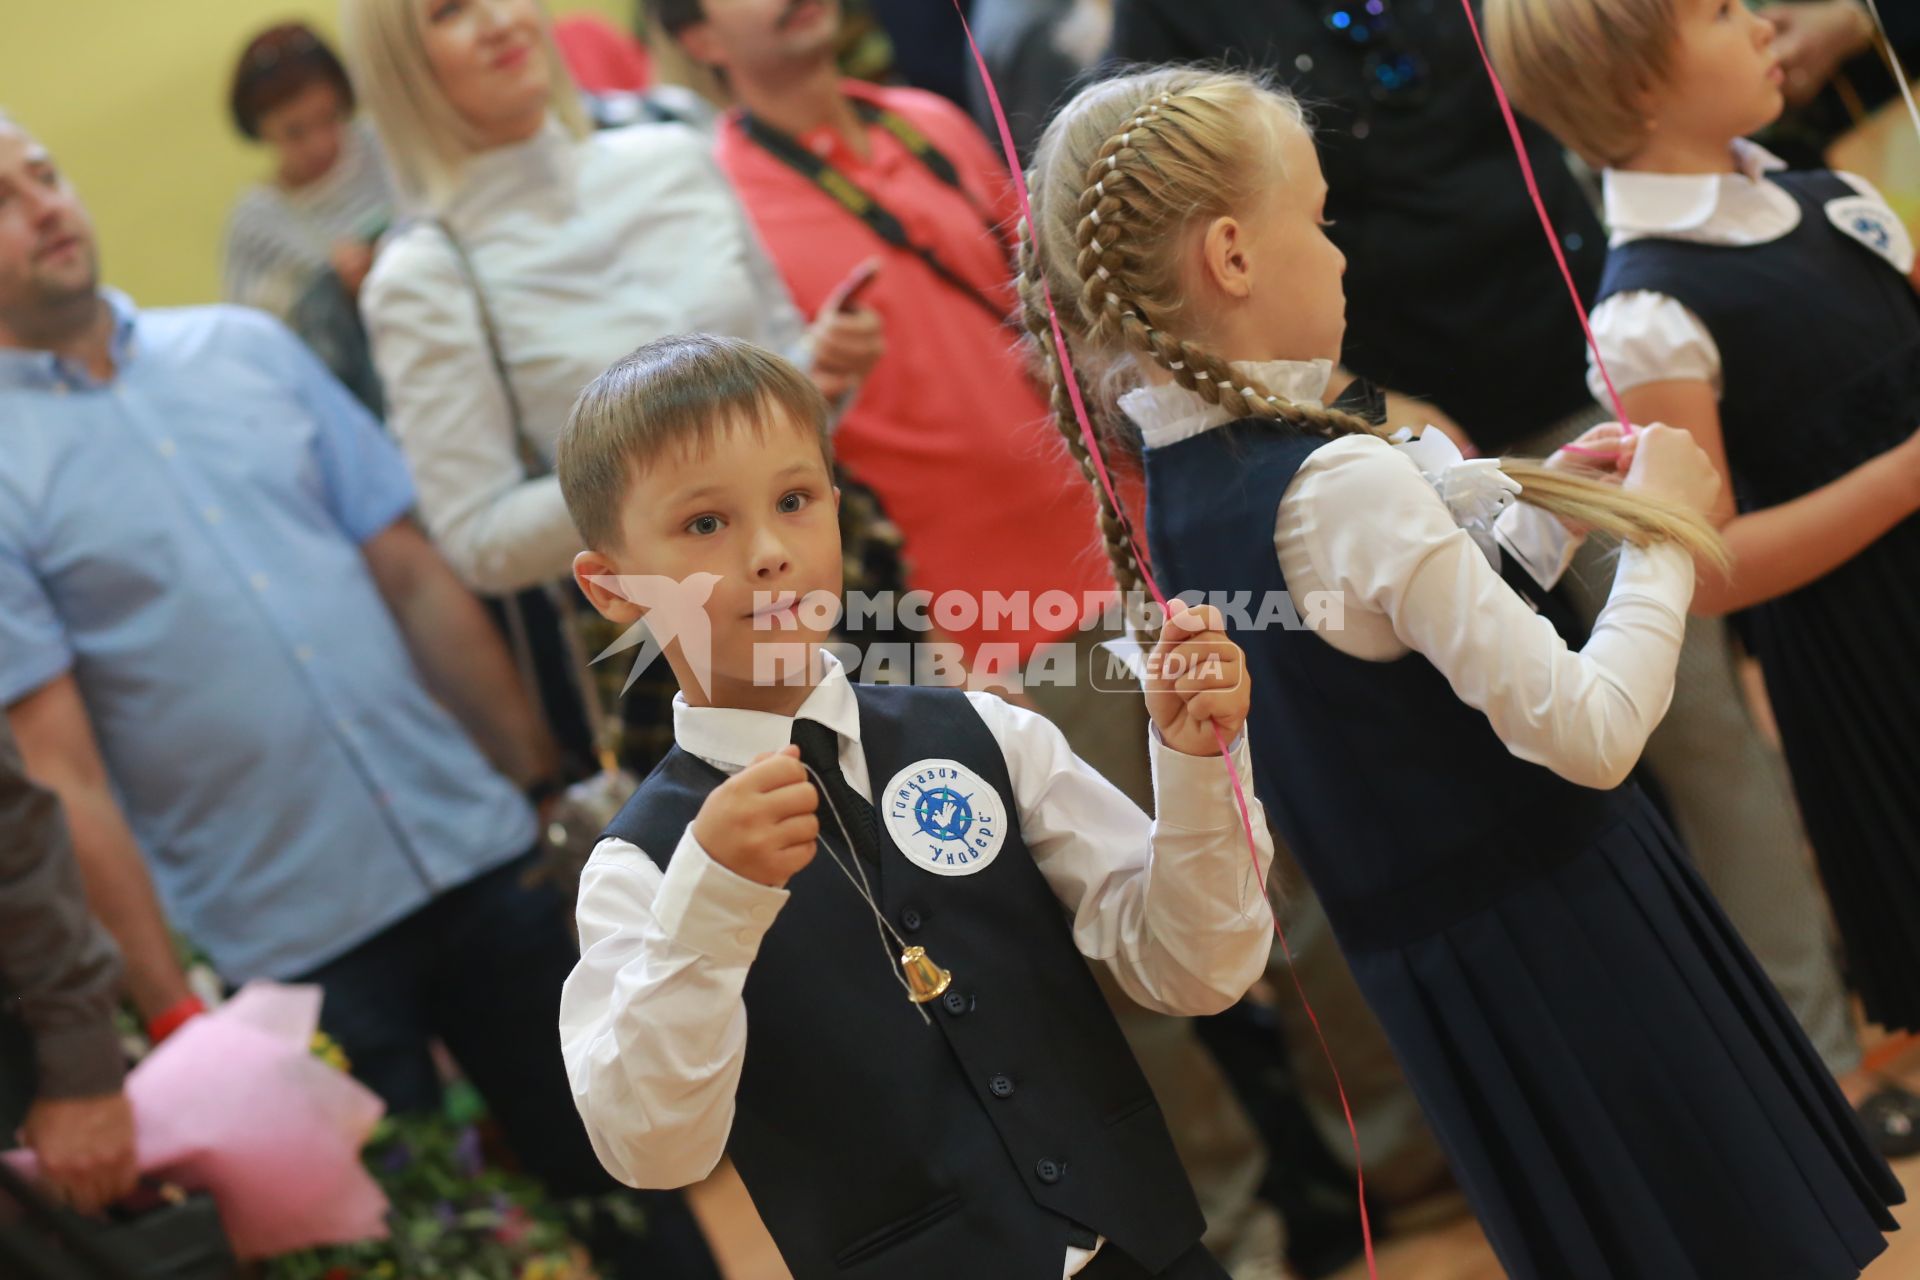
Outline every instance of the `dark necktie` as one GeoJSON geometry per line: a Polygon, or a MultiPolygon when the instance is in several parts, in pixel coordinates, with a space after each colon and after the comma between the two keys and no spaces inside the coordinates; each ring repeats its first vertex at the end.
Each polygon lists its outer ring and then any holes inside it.
{"type": "Polygon", "coordinates": [[[853,852],[876,868],[881,864],[874,809],[848,783],[839,765],[838,735],[833,729],[812,720],[796,719],[793,723],[791,741],[800,748],[801,760],[819,776],[816,781],[824,793],[818,816],[822,835],[837,835],[839,829],[833,818],[836,810],[854,844],[853,852]]]}

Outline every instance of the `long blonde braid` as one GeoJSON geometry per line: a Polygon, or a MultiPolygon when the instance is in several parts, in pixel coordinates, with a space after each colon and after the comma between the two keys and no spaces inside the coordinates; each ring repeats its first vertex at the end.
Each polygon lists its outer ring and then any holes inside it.
{"type": "MultiPolygon", "coordinates": [[[[1055,117],[1037,150],[1033,188],[1035,246],[1021,272],[1027,293],[1043,275],[1062,304],[1062,326],[1076,342],[1075,356],[1109,360],[1124,352],[1149,361],[1208,402],[1238,417],[1278,420],[1327,436],[1384,433],[1359,416],[1277,396],[1257,378],[1233,368],[1216,354],[1175,334],[1185,306],[1173,240],[1197,219],[1250,207],[1262,182],[1274,180],[1269,166],[1250,160],[1278,111],[1302,128],[1306,122],[1292,97],[1246,74],[1165,67],[1088,86],[1055,117]]],[[[1729,556],[1716,530],[1694,510],[1531,460],[1502,459],[1502,470],[1521,485],[1520,500],[1603,534],[1638,545],[1671,540],[1705,563],[1725,567],[1729,556]]],[[[1059,389],[1058,364],[1043,362],[1059,389]]]]}
{"type": "MultiPolygon", "coordinates": [[[[1128,520],[1111,499],[1096,469],[1095,452],[1099,453],[1099,465],[1106,466],[1108,458],[1096,432],[1091,451],[1081,431],[1066,378],[1078,378],[1077,368],[1063,371],[1055,347],[1043,281],[1027,224],[1023,220],[1019,228],[1017,289],[1021,302],[1021,319],[1032,351],[1049,388],[1053,421],[1068,450],[1095,493],[1098,506],[1098,524],[1104,548],[1125,602],[1145,594],[1147,587],[1128,520]]],[[[1083,403],[1093,403],[1084,386],[1080,388],[1083,403]]]]}

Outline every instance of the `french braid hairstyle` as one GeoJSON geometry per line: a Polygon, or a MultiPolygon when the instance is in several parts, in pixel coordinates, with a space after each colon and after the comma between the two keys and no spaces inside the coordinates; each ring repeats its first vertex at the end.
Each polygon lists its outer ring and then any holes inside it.
{"type": "MultiPolygon", "coordinates": [[[[1315,403],[1289,401],[1181,333],[1190,326],[1176,249],[1192,225],[1253,207],[1265,185],[1287,179],[1266,156],[1275,129],[1308,127],[1293,96],[1247,73],[1167,66],[1090,84],[1059,112],[1043,134],[1028,178],[1034,225],[1022,228],[1018,277],[1022,322],[1034,358],[1048,382],[1056,428],[1097,493],[1102,538],[1120,588],[1129,594],[1144,588],[1136,543],[1124,514],[1109,501],[1079,427],[1067,378],[1088,375],[1078,390],[1091,411],[1098,407],[1096,451],[1138,447],[1108,396],[1092,396],[1088,382],[1110,389],[1142,361],[1151,362],[1185,388],[1241,419],[1263,419],[1328,437],[1386,433],[1361,417],[1315,403]],[[1068,372],[1056,354],[1045,294],[1050,290],[1077,374],[1068,372]]],[[[1703,561],[1725,568],[1728,553],[1706,519],[1684,507],[1529,460],[1502,459],[1501,468],[1522,486],[1520,500],[1595,531],[1638,545],[1672,540],[1703,561]]]]}

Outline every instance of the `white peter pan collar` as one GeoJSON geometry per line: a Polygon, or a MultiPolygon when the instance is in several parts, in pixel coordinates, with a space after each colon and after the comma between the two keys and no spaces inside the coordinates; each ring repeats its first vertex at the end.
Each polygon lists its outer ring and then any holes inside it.
{"type": "MultiPolygon", "coordinates": [[[[1140,428],[1147,448],[1164,447],[1235,420],[1233,414],[1220,406],[1209,404],[1196,393],[1171,382],[1143,386],[1119,396],[1118,407],[1140,428]]],[[[1307,361],[1234,362],[1229,368],[1261,382],[1271,393],[1290,401],[1321,403],[1333,370],[1330,359],[1307,361]]]]}
{"type": "Polygon", "coordinates": [[[1793,232],[1801,224],[1801,208],[1794,198],[1765,175],[1787,168],[1786,163],[1757,144],[1738,138],[1733,144],[1734,172],[1679,175],[1607,169],[1603,176],[1605,212],[1615,246],[1652,236],[1725,246],[1766,244],[1793,232]]]}
{"type": "Polygon", "coordinates": [[[856,743],[860,741],[859,710],[854,690],[840,662],[829,652],[821,648],[815,652],[823,667],[818,681],[794,717],[736,708],[691,706],[680,692],[672,700],[675,741],[682,749],[729,773],[737,772],[760,755],[777,751],[790,744],[794,720],[811,719],[835,731],[840,737],[856,743]]]}

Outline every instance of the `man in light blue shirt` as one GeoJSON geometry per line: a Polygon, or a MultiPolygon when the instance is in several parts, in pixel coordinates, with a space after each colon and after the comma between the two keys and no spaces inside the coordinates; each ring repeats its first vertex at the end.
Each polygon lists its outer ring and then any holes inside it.
{"type": "MultiPolygon", "coordinates": [[[[505,718],[523,704],[498,641],[471,597],[434,581],[438,557],[407,519],[414,500],[404,461],[354,399],[281,327],[262,313],[223,306],[142,313],[110,290],[98,300],[109,370],[104,379],[57,352],[0,349],[0,406],[7,442],[0,470],[0,700],[34,723],[38,703],[82,704],[123,808],[172,916],[228,980],[295,977],[336,958],[451,888],[528,851],[535,839],[531,808],[427,688],[436,679],[478,716],[471,728],[513,752],[505,718]],[[487,665],[473,649],[495,658],[486,687],[458,688],[487,665]]],[[[525,773],[541,763],[523,747],[525,773]]]]}
{"type": "Polygon", "coordinates": [[[520,884],[537,829],[524,789],[545,786],[554,767],[551,743],[484,611],[411,521],[414,491],[402,457],[360,405],[276,320],[231,306],[141,312],[122,294],[100,289],[92,230],[81,203],[38,142],[0,116],[0,695],[33,775],[63,799],[93,906],[126,952],[130,994],[166,1030],[191,1003],[159,905],[232,984],[261,976],[318,982],[327,990],[322,1020],[366,1081],[399,1110],[433,1107],[438,1092],[428,1044],[442,1038],[494,1108],[523,1163],[562,1196],[613,1190],[585,1141],[556,1048],[558,995],[575,953],[558,896],[520,884]]]}

